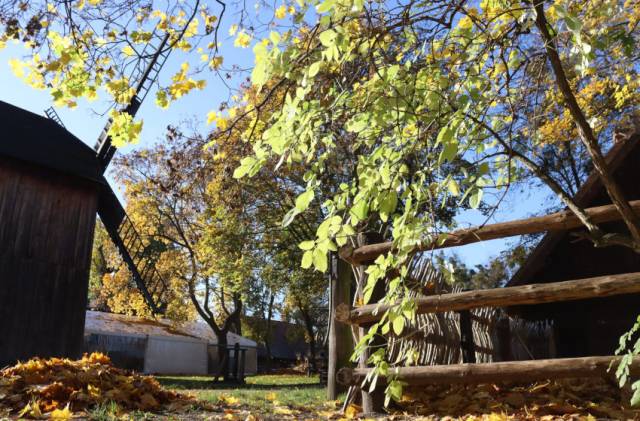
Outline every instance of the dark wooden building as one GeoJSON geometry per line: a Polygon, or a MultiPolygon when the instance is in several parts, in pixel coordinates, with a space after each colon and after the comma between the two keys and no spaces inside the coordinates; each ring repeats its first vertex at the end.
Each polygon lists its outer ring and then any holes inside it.
{"type": "MultiPolygon", "coordinates": [[[[619,337],[631,327],[640,313],[640,295],[627,295],[596,299],[512,308],[508,309],[508,313],[530,320],[547,320],[553,323],[553,341],[557,357],[571,357],[605,355],[612,355],[617,347],[619,337]]],[[[510,286],[571,280],[597,276],[640,272],[640,256],[627,248],[621,247],[596,248],[590,241],[580,240],[570,232],[550,232],[541,241],[508,284],[510,286]]],[[[627,200],[640,200],[640,136],[635,135],[622,143],[615,145],[607,155],[607,159],[617,181],[625,193],[627,200]]],[[[576,202],[583,208],[611,204],[610,200],[598,177],[591,173],[575,197],[576,202]]],[[[628,232],[622,220],[601,225],[606,232],[628,232]]]]}
{"type": "Polygon", "coordinates": [[[96,214],[101,187],[106,185],[94,151],[54,121],[0,101],[0,232],[0,367],[33,356],[61,356],[78,357],[82,349],[89,271],[96,214]]]}

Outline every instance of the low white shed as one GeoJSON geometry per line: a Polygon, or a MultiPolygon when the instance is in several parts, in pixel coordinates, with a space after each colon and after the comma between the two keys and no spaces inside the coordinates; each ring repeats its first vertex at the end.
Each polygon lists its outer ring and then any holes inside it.
{"type": "MultiPolygon", "coordinates": [[[[110,356],[115,365],[147,373],[160,374],[180,374],[203,375],[216,373],[218,366],[218,341],[210,327],[203,322],[194,322],[178,323],[167,320],[152,320],[129,316],[93,311],[86,311],[84,352],[100,351],[110,356]]],[[[227,336],[228,346],[232,348],[237,342],[241,349],[246,349],[244,365],[246,375],[257,374],[257,353],[256,342],[230,332],[227,336]]]]}

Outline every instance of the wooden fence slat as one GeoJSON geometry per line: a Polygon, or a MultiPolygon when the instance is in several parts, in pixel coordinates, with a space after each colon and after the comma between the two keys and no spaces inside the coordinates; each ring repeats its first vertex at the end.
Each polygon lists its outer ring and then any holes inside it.
{"type": "MultiPolygon", "coordinates": [[[[615,369],[621,357],[617,356],[601,356],[595,357],[568,358],[488,363],[401,367],[393,370],[395,378],[411,385],[470,383],[487,383],[507,381],[531,381],[547,379],[589,377],[614,376],[615,369]]],[[[343,368],[338,373],[338,381],[347,385],[360,385],[372,368],[343,368]]],[[[640,365],[640,357],[635,357],[632,363],[632,371],[636,373],[640,365]]],[[[384,378],[380,378],[379,382],[384,383],[384,378]]]]}
{"type": "MultiPolygon", "coordinates": [[[[604,276],[559,282],[540,284],[533,284],[501,288],[476,290],[415,298],[418,314],[464,310],[485,307],[503,307],[519,305],[528,305],[622,295],[636,293],[640,293],[640,272],[604,276]]],[[[360,325],[380,320],[381,316],[393,305],[385,304],[369,304],[349,310],[347,306],[336,310],[336,317],[340,322],[360,325]]]]}
{"type": "MultiPolygon", "coordinates": [[[[488,240],[549,231],[563,231],[578,228],[583,225],[574,214],[568,211],[562,211],[543,216],[534,217],[464,229],[457,230],[448,234],[448,238],[443,243],[429,242],[421,245],[415,251],[422,251],[459,246],[488,240]]],[[[377,256],[390,252],[393,248],[391,241],[363,246],[358,248],[341,250],[340,256],[353,264],[376,260],[377,256]]],[[[585,209],[592,222],[597,224],[617,220],[621,218],[613,204],[585,209]]],[[[628,202],[630,206],[636,213],[640,213],[640,200],[628,202]]]]}

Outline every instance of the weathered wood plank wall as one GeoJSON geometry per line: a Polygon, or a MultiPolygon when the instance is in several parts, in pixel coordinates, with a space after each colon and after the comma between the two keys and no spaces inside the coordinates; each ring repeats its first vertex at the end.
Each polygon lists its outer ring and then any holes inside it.
{"type": "Polygon", "coordinates": [[[33,356],[79,356],[82,348],[89,273],[98,194],[98,186],[87,181],[0,157],[0,367],[33,356]]]}

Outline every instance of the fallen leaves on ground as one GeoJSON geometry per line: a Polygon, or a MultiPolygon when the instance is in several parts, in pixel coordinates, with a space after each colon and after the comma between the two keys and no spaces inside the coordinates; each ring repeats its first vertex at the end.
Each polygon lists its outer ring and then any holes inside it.
{"type": "Polygon", "coordinates": [[[628,399],[614,383],[601,379],[572,379],[568,380],[547,381],[529,384],[439,385],[434,385],[407,387],[401,405],[404,414],[411,414],[435,417],[447,417],[469,420],[579,420],[612,419],[639,419],[640,411],[631,409],[627,403],[628,399]]]}
{"type": "Polygon", "coordinates": [[[196,403],[194,398],[163,389],[153,377],[144,376],[113,367],[109,358],[101,353],[93,353],[75,361],[67,359],[55,358],[46,359],[36,358],[0,371],[0,414],[13,415],[32,418],[49,418],[55,420],[69,420],[74,413],[86,411],[103,403],[114,402],[124,411],[136,410],[149,411],[178,411],[190,408],[196,403]]]}

